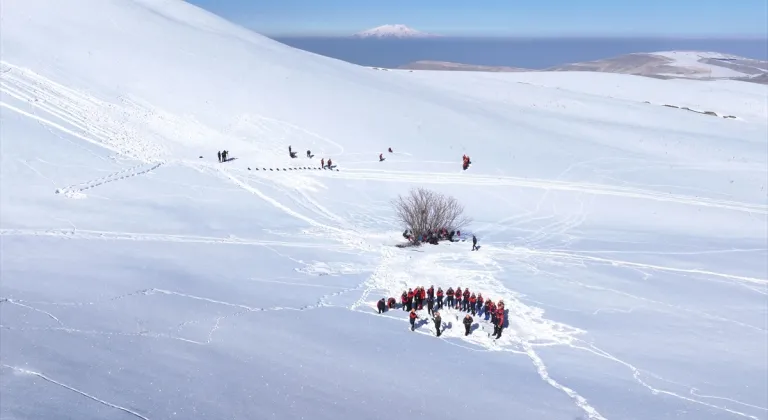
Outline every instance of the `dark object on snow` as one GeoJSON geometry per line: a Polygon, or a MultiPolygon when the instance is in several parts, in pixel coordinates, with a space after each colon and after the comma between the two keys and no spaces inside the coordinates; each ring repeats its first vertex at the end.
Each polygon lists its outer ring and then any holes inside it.
{"type": "Polygon", "coordinates": [[[218,156],[218,160],[221,164],[222,160],[222,152],[220,151],[219,150],[217,154],[218,156]]]}
{"type": "Polygon", "coordinates": [[[291,158],[297,158],[297,156],[296,152],[294,152],[290,151],[289,154],[291,158]]]}
{"type": "Polygon", "coordinates": [[[249,167],[246,169],[250,171],[252,169],[249,167]]]}
{"type": "Polygon", "coordinates": [[[380,162],[385,160],[386,159],[382,156],[384,155],[380,153],[379,158],[379,160],[380,162]]]}
{"type": "Polygon", "coordinates": [[[201,159],[204,157],[202,155],[198,157],[201,159]]]}
{"type": "Polygon", "coordinates": [[[440,317],[439,313],[435,312],[433,320],[434,320],[435,327],[436,331],[436,336],[439,338],[442,332],[441,330],[442,322],[441,315],[440,317]]]}
{"type": "Polygon", "coordinates": [[[463,323],[465,327],[465,336],[469,335],[471,331],[471,327],[473,320],[473,318],[468,314],[464,317],[463,323]]]}
{"type": "Polygon", "coordinates": [[[290,145],[289,144],[288,150],[289,148],[289,154],[292,153],[292,149],[290,145]]]}
{"type": "Polygon", "coordinates": [[[312,155],[310,150],[307,150],[307,157],[309,158],[311,158],[315,155],[312,155]]]}
{"type": "Polygon", "coordinates": [[[477,239],[475,235],[473,233],[472,240],[473,241],[472,252],[480,248],[478,247],[477,246],[477,239]]]}
{"type": "Polygon", "coordinates": [[[386,307],[385,300],[386,299],[382,298],[377,302],[377,307],[379,315],[380,314],[386,311],[386,307]]]}
{"type": "Polygon", "coordinates": [[[388,152],[391,153],[393,153],[393,151],[391,147],[389,149],[388,147],[388,152]]]}

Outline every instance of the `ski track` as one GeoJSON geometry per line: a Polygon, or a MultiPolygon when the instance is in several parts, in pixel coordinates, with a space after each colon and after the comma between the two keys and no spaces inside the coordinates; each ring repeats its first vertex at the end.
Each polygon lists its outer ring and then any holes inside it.
{"type": "Polygon", "coordinates": [[[137,165],[108,175],[97,179],[61,188],[56,190],[56,194],[62,194],[67,197],[72,198],[82,198],[86,196],[82,192],[101,185],[129,178],[146,174],[155,170],[162,166],[163,162],[150,165],[137,165]]]}
{"type": "Polygon", "coordinates": [[[13,370],[18,373],[37,377],[45,381],[76,393],[103,405],[122,411],[131,415],[134,417],[145,420],[150,420],[149,418],[137,412],[127,408],[107,401],[94,396],[86,392],[63,383],[49,377],[39,372],[32,371],[27,369],[2,363],[2,367],[13,370]]]}

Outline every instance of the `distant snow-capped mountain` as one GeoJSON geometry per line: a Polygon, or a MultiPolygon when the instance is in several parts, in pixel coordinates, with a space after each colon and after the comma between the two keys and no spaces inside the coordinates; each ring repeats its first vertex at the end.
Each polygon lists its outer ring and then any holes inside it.
{"type": "Polygon", "coordinates": [[[436,37],[436,35],[431,34],[419,31],[402,24],[390,24],[377,27],[354,34],[353,37],[358,38],[424,38],[436,37]]]}

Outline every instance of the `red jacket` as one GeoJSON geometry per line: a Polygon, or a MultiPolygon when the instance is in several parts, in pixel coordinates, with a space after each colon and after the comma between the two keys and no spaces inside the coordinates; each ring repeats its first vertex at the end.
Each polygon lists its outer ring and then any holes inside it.
{"type": "Polygon", "coordinates": [[[484,297],[483,299],[482,295],[478,295],[477,298],[477,302],[481,305],[483,305],[484,301],[484,297]]]}
{"type": "Polygon", "coordinates": [[[402,294],[404,295],[401,295],[401,301],[402,303],[406,303],[408,299],[406,294],[402,294]]]}
{"type": "Polygon", "coordinates": [[[408,299],[413,299],[414,295],[414,292],[410,291],[409,291],[407,295],[408,299]]]}
{"type": "Polygon", "coordinates": [[[443,297],[444,294],[442,290],[440,288],[437,292],[437,297],[443,297]]]}
{"type": "Polygon", "coordinates": [[[409,317],[409,318],[413,320],[414,319],[418,318],[418,315],[414,312],[410,312],[409,317]]]}
{"type": "Polygon", "coordinates": [[[472,295],[471,297],[470,295],[469,302],[474,305],[475,304],[477,300],[475,295],[472,295]]]}
{"type": "Polygon", "coordinates": [[[454,296],[454,292],[452,288],[449,288],[447,291],[447,296],[452,297],[454,296]]]}
{"type": "Polygon", "coordinates": [[[422,300],[426,298],[426,293],[424,289],[422,287],[419,292],[420,293],[420,297],[422,300]]]}
{"type": "Polygon", "coordinates": [[[455,293],[457,294],[455,295],[460,297],[462,294],[462,290],[459,286],[459,288],[457,288],[455,293]]]}
{"type": "Polygon", "coordinates": [[[467,299],[470,297],[470,293],[469,289],[465,289],[464,293],[463,294],[464,298],[467,299]]]}

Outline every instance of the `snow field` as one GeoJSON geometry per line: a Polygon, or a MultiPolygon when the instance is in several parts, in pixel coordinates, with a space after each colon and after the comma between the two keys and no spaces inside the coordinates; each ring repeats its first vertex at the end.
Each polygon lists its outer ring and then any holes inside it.
{"type": "Polygon", "coordinates": [[[0,386],[3,418],[51,418],[64,411],[78,418],[390,418],[398,414],[432,416],[448,400],[447,418],[477,417],[479,408],[509,418],[668,419],[768,418],[765,304],[768,278],[765,93],[758,85],[655,80],[600,74],[466,74],[423,72],[377,72],[284,47],[181,2],[76,0],[58,3],[4,0],[0,110],[0,229],[2,282],[0,286],[0,386]],[[475,317],[478,328],[466,338],[454,310],[441,311],[450,328],[437,340],[431,321],[410,332],[404,311],[375,314],[375,301],[413,286],[467,287],[506,304],[509,326],[499,341],[487,337],[491,325],[475,317]],[[472,253],[467,242],[402,250],[392,246],[402,239],[388,201],[416,185],[457,196],[466,206],[482,249],[472,253]],[[296,167],[305,165],[304,150],[338,163],[340,171],[248,171],[248,167],[296,167]],[[728,121],[654,105],[660,103],[691,104],[740,116],[728,121]],[[224,148],[238,159],[219,165],[214,153],[224,148]],[[459,156],[470,154],[473,166],[462,172],[459,156]],[[383,163],[376,159],[388,146],[395,150],[383,163]],[[469,394],[468,404],[450,403],[469,394]],[[287,157],[288,144],[300,158],[287,157]]]}

